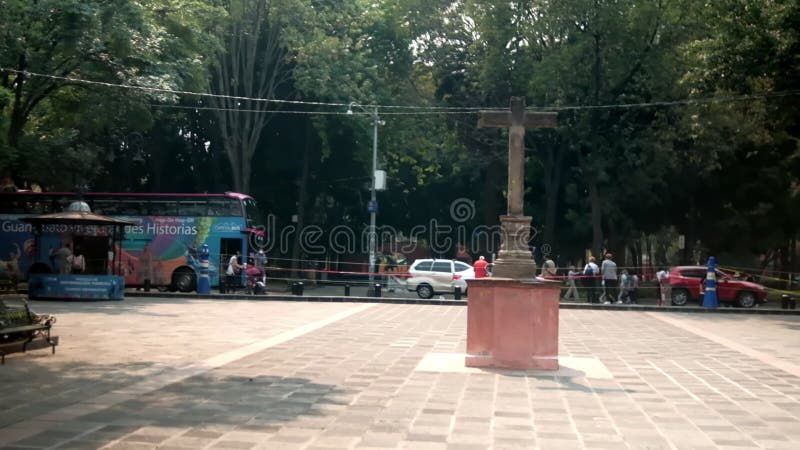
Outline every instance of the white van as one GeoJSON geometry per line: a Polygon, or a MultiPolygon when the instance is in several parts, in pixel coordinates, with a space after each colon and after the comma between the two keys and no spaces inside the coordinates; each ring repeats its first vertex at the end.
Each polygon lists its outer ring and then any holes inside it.
{"type": "Polygon", "coordinates": [[[432,298],[435,294],[442,293],[453,294],[455,287],[460,287],[462,294],[467,292],[467,280],[475,278],[474,268],[463,262],[445,259],[419,259],[414,262],[409,269],[410,276],[407,281],[407,290],[416,291],[419,297],[426,299],[432,298]]]}

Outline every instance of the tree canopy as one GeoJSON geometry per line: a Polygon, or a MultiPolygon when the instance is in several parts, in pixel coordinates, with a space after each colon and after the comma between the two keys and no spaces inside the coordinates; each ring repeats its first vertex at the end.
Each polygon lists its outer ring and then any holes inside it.
{"type": "Polygon", "coordinates": [[[295,219],[326,231],[342,225],[360,229],[367,225],[373,131],[378,128],[379,167],[389,174],[388,190],[379,194],[379,221],[406,236],[431,221],[471,227],[492,226],[505,211],[507,131],[476,127],[479,109],[508,107],[510,96],[525,96],[530,109],[559,112],[559,128],[526,133],[526,211],[535,218],[532,245],[565,263],[611,248],[626,254],[634,263],[694,262],[697,254],[728,254],[731,261],[774,260],[786,268],[794,264],[800,217],[800,128],[797,102],[800,91],[800,5],[794,1],[535,0],[527,2],[491,2],[472,0],[118,0],[0,0],[0,169],[20,186],[63,190],[86,184],[92,189],[143,191],[246,191],[283,225],[295,219]],[[468,200],[473,209],[467,218],[455,217],[451,208],[457,200],[468,200]],[[369,119],[376,107],[380,122],[369,119]]]}

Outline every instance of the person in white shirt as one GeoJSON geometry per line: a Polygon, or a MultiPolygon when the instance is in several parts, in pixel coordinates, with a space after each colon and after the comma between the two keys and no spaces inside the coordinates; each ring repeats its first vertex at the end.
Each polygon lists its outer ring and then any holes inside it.
{"type": "Polygon", "coordinates": [[[80,274],[84,273],[85,269],[85,259],[83,255],[80,247],[76,246],[73,254],[71,257],[71,273],[76,274],[80,274]]]}
{"type": "Polygon", "coordinates": [[[567,283],[568,288],[567,291],[563,297],[564,300],[574,299],[575,300],[580,301],[578,291],[576,285],[576,277],[580,275],[581,273],[574,265],[570,265],[569,267],[567,283]]]}
{"type": "Polygon", "coordinates": [[[226,284],[228,288],[233,288],[241,284],[241,273],[245,266],[239,263],[239,258],[241,255],[241,251],[237,251],[229,260],[228,266],[226,270],[226,284]]]}
{"type": "Polygon", "coordinates": [[[618,294],[618,288],[617,265],[612,259],[612,253],[606,253],[600,269],[602,276],[606,297],[605,304],[609,304],[616,299],[618,304],[623,302],[621,300],[617,299],[618,294]]]}
{"type": "Polygon", "coordinates": [[[668,302],[666,301],[671,301],[671,287],[669,279],[669,272],[665,269],[662,268],[656,275],[657,280],[659,284],[659,288],[660,294],[657,300],[657,306],[662,306],[668,302]]]}

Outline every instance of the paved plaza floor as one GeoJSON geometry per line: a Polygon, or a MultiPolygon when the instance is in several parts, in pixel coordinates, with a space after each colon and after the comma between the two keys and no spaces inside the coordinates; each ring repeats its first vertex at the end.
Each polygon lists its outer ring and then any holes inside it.
{"type": "Polygon", "coordinates": [[[0,369],[0,448],[108,449],[387,449],[588,448],[675,449],[732,448],[800,449],[800,316],[562,309],[560,317],[560,370],[554,373],[476,370],[462,366],[466,340],[466,308],[461,305],[338,303],[162,298],[129,298],[121,302],[31,302],[34,310],[58,316],[54,330],[61,342],[54,356],[47,349],[11,355],[0,369]]]}

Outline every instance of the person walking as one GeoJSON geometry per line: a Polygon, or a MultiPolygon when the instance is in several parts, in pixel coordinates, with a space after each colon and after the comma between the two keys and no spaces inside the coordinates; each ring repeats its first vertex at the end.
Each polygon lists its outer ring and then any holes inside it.
{"type": "Polygon", "coordinates": [[[599,299],[597,296],[598,275],[600,274],[600,270],[595,261],[595,257],[590,255],[589,261],[585,266],[583,272],[583,284],[587,291],[587,301],[590,303],[598,303],[599,299]]]}
{"type": "Polygon", "coordinates": [[[638,297],[639,279],[636,273],[631,273],[627,282],[629,288],[628,295],[629,303],[638,304],[638,297]]]}
{"type": "Polygon", "coordinates": [[[568,272],[567,284],[568,288],[567,291],[563,297],[563,300],[568,300],[573,299],[580,302],[578,291],[576,285],[576,279],[581,273],[574,265],[570,265],[568,272]]]}
{"type": "Polygon", "coordinates": [[[638,277],[635,273],[630,273],[626,270],[623,270],[620,279],[620,293],[617,298],[624,303],[637,303],[638,297],[638,277]]]}
{"type": "Polygon", "coordinates": [[[618,293],[618,286],[617,265],[612,259],[612,254],[609,252],[605,254],[605,258],[601,265],[600,270],[605,289],[606,298],[604,304],[611,304],[616,298],[618,303],[622,303],[622,300],[617,299],[618,293]]]}
{"type": "Polygon", "coordinates": [[[663,306],[668,302],[666,301],[671,301],[671,286],[669,280],[669,272],[663,267],[656,275],[657,280],[659,284],[659,295],[657,299],[657,306],[663,306]]]}

